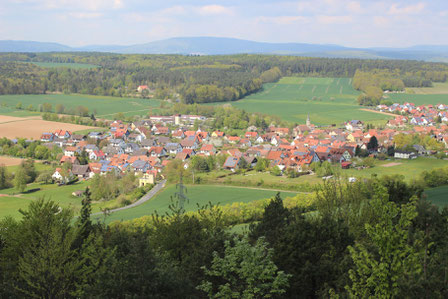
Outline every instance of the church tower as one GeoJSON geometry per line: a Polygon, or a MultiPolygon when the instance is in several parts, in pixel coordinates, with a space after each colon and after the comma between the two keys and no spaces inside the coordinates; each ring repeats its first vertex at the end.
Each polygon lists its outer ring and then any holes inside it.
{"type": "Polygon", "coordinates": [[[311,124],[309,114],[307,114],[306,125],[306,126],[310,126],[311,124]]]}

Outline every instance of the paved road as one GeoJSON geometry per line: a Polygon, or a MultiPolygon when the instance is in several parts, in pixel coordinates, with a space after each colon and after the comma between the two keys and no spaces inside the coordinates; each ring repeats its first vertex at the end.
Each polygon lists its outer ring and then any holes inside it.
{"type": "MultiPolygon", "coordinates": [[[[137,201],[127,206],[110,210],[109,209],[109,213],[112,213],[136,207],[144,203],[149,200],[165,186],[166,182],[166,180],[162,180],[151,189],[150,191],[137,201]]],[[[104,213],[102,212],[99,212],[91,214],[91,216],[101,215],[104,213]]]]}

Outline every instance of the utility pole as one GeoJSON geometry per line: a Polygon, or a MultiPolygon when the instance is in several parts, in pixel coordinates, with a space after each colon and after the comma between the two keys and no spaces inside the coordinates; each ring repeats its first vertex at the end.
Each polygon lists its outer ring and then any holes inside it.
{"type": "Polygon", "coordinates": [[[185,194],[187,191],[187,190],[183,184],[182,173],[180,175],[180,180],[178,184],[176,184],[176,189],[178,189],[178,193],[177,191],[174,196],[178,198],[179,208],[183,210],[184,210],[184,207],[185,201],[189,201],[185,194]]]}

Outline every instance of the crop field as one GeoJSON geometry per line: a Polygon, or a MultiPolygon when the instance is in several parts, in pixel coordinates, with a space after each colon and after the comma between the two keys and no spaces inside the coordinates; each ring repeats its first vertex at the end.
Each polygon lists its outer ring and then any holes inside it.
{"type": "Polygon", "coordinates": [[[88,108],[90,113],[94,113],[98,117],[109,119],[112,119],[116,113],[122,112],[125,116],[146,115],[150,112],[156,113],[160,111],[159,109],[161,101],[156,99],[126,98],[99,96],[72,94],[68,95],[62,94],[43,94],[39,95],[6,95],[0,96],[0,102],[3,106],[0,109],[0,114],[2,114],[2,109],[6,109],[7,115],[10,115],[18,103],[21,102],[23,107],[27,107],[32,104],[37,109],[42,103],[51,103],[54,109],[57,104],[62,104],[66,108],[76,109],[79,106],[84,106],[88,108]]]}
{"type": "Polygon", "coordinates": [[[432,104],[448,104],[448,82],[444,83],[434,83],[434,87],[424,88],[408,88],[406,93],[390,93],[386,95],[391,101],[401,103],[408,102],[412,102],[417,105],[432,104]]]}
{"type": "Polygon", "coordinates": [[[377,174],[378,176],[389,175],[403,175],[408,182],[419,177],[420,173],[421,173],[425,170],[430,170],[435,168],[439,168],[448,167],[448,161],[432,158],[425,158],[421,157],[413,160],[401,160],[399,159],[387,161],[380,161],[376,162],[375,166],[371,168],[359,170],[353,169],[342,170],[342,175],[348,176],[359,177],[371,177],[372,174],[377,174]]]}
{"type": "Polygon", "coordinates": [[[46,62],[30,62],[40,67],[49,68],[58,68],[63,67],[67,68],[80,69],[88,69],[97,68],[98,66],[90,64],[74,63],[64,63],[46,62]]]}
{"type": "Polygon", "coordinates": [[[441,186],[443,187],[439,187],[426,190],[424,194],[426,195],[426,199],[430,201],[441,208],[448,206],[448,186],[441,186]]]}
{"type": "Polygon", "coordinates": [[[366,111],[362,111],[356,100],[360,92],[353,89],[351,85],[351,79],[347,78],[314,78],[284,77],[279,82],[265,84],[262,91],[244,98],[238,101],[232,102],[233,106],[243,109],[249,112],[258,112],[280,116],[279,117],[284,120],[300,123],[305,123],[308,113],[312,123],[320,125],[340,124],[348,120],[357,119],[367,122],[372,121],[386,120],[391,118],[387,116],[366,111]]]}
{"type": "Polygon", "coordinates": [[[20,165],[20,163],[25,159],[12,157],[4,156],[0,156],[0,165],[9,166],[13,166],[20,165]]]}
{"type": "MultiPolygon", "coordinates": [[[[226,205],[235,202],[248,202],[273,197],[276,193],[276,191],[250,189],[246,188],[219,186],[196,185],[192,186],[187,186],[187,191],[186,195],[190,200],[185,203],[185,210],[190,211],[198,209],[198,205],[203,206],[210,202],[214,204],[226,205]]],[[[156,212],[160,215],[165,215],[165,213],[169,212],[169,205],[172,203],[171,198],[177,190],[174,186],[168,186],[152,199],[144,204],[134,208],[113,213],[106,219],[106,222],[110,222],[120,220],[129,220],[152,214],[156,212]]],[[[282,192],[282,198],[295,196],[295,193],[293,192],[282,192]]]]}
{"type": "Polygon", "coordinates": [[[438,83],[433,83],[433,87],[417,88],[406,88],[406,90],[408,93],[415,94],[448,94],[448,82],[442,83],[440,83],[436,82],[438,83]]]}
{"type": "Polygon", "coordinates": [[[5,116],[0,115],[0,138],[5,137],[9,139],[18,138],[27,138],[36,140],[40,139],[42,133],[47,132],[53,132],[59,129],[67,130],[72,131],[77,131],[91,129],[94,127],[85,126],[81,125],[57,122],[47,121],[40,119],[40,117],[20,118],[17,117],[5,116]]]}

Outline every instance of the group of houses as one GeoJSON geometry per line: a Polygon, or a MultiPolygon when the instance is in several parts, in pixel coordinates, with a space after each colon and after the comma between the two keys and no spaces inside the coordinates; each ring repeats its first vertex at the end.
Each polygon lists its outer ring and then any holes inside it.
{"type": "Polygon", "coordinates": [[[403,104],[395,103],[389,106],[385,105],[379,105],[375,108],[382,112],[394,113],[398,116],[393,120],[389,121],[388,125],[392,127],[406,127],[407,125],[424,126],[433,126],[439,123],[448,123],[448,105],[442,104],[434,105],[430,104],[417,106],[413,103],[406,102],[403,104]]]}
{"type": "MultiPolygon", "coordinates": [[[[53,173],[53,178],[58,181],[64,180],[68,175],[84,179],[92,178],[96,174],[102,175],[112,172],[119,174],[131,171],[141,175],[145,180],[141,184],[152,182],[173,159],[184,161],[185,168],[189,166],[190,160],[195,155],[201,156],[226,155],[222,168],[235,171],[243,165],[255,166],[259,159],[263,158],[268,160],[271,167],[277,166],[282,172],[288,168],[303,173],[311,163],[327,161],[333,163],[339,163],[344,168],[349,168],[357,148],[371,151],[370,154],[386,153],[388,148],[393,145],[394,136],[400,133],[411,134],[417,132],[429,134],[448,145],[448,125],[432,126],[415,126],[403,128],[389,126],[384,129],[365,129],[362,121],[357,120],[347,121],[342,128],[321,128],[313,125],[308,118],[306,124],[290,128],[271,126],[264,130],[251,125],[242,136],[229,136],[222,131],[192,130],[192,123],[205,121],[203,116],[187,115],[175,115],[171,116],[153,116],[149,119],[138,121],[128,124],[118,120],[110,124],[110,128],[105,132],[91,132],[85,135],[72,134],[68,131],[60,130],[50,133],[43,133],[41,139],[44,145],[57,146],[63,148],[63,155],[59,161],[61,166],[53,173]],[[378,140],[378,147],[374,149],[367,147],[373,135],[378,140]],[[70,171],[63,167],[66,162],[71,166],[70,171]],[[80,164],[80,157],[85,161],[80,164]]],[[[429,154],[425,149],[420,148],[413,152],[395,152],[395,158],[412,159],[418,155],[429,154]]],[[[397,116],[396,121],[399,122],[405,116],[397,116]]]]}

